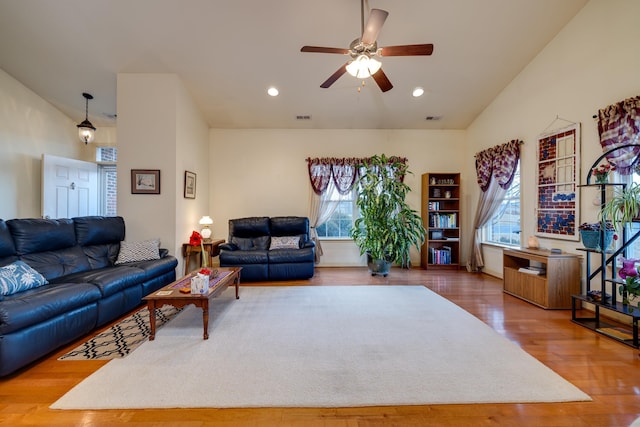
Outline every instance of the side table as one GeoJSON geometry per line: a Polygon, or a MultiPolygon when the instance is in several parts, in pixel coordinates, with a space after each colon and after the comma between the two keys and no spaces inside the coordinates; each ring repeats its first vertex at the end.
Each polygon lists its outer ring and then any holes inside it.
{"type": "Polygon", "coordinates": [[[202,266],[202,260],[203,255],[201,252],[203,247],[208,256],[208,266],[212,266],[213,257],[218,256],[220,252],[219,246],[225,242],[224,238],[219,240],[212,240],[203,242],[202,246],[193,246],[187,243],[183,243],[182,248],[182,254],[184,258],[184,275],[186,276],[189,272],[190,258],[192,254],[200,254],[200,266],[202,266]]]}

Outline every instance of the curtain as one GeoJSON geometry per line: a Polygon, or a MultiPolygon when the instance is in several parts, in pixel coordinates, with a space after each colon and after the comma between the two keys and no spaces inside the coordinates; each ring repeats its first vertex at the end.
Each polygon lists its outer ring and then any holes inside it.
{"type": "MultiPolygon", "coordinates": [[[[600,137],[600,143],[604,151],[608,151],[620,146],[631,144],[638,144],[638,137],[640,133],[640,96],[638,96],[616,103],[598,111],[598,130],[600,137]]],[[[639,162],[640,147],[625,147],[615,151],[607,155],[607,161],[615,166],[617,172],[623,175],[629,175],[633,173],[635,168],[639,162]]]]}
{"type": "Polygon", "coordinates": [[[519,162],[521,141],[513,140],[508,143],[496,146],[475,154],[477,179],[481,192],[474,220],[474,232],[472,236],[470,255],[467,265],[467,271],[480,271],[484,266],[481,248],[481,230],[498,210],[513,180],[519,162]]]}
{"type": "Polygon", "coordinates": [[[316,243],[315,262],[319,262],[323,252],[321,244],[315,229],[327,221],[338,206],[339,200],[332,200],[326,195],[331,195],[335,190],[341,195],[346,195],[351,192],[357,178],[358,166],[362,163],[362,159],[352,158],[307,158],[310,182],[312,189],[309,206],[310,229],[311,239],[316,243]]]}

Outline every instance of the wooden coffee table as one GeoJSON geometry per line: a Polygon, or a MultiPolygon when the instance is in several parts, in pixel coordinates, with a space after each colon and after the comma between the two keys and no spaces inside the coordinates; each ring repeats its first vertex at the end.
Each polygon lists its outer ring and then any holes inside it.
{"type": "Polygon", "coordinates": [[[236,299],[239,299],[239,287],[241,267],[232,267],[230,268],[218,268],[213,270],[218,272],[217,276],[210,279],[210,282],[208,294],[204,295],[186,293],[182,293],[180,289],[190,287],[191,278],[195,276],[199,270],[193,272],[181,278],[150,294],[143,298],[147,303],[149,312],[150,326],[151,331],[149,339],[150,341],[155,339],[156,325],[156,309],[168,304],[178,308],[193,304],[197,307],[201,307],[203,311],[203,322],[204,332],[203,339],[208,339],[209,305],[209,301],[223,292],[231,283],[235,284],[235,291],[236,299]]]}

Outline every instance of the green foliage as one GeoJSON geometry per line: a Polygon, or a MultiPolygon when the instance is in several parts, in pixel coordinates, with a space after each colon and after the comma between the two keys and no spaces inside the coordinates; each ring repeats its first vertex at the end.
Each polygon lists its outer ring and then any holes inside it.
{"type": "Polygon", "coordinates": [[[356,184],[358,189],[358,193],[356,202],[361,216],[355,221],[354,226],[351,230],[351,236],[359,248],[361,255],[369,253],[373,259],[386,260],[407,267],[410,263],[409,255],[412,245],[419,249],[424,241],[426,232],[418,212],[410,208],[404,199],[411,188],[399,178],[410,173],[406,164],[393,157],[387,157],[383,155],[370,157],[361,167],[361,173],[356,184]]]}
{"type": "Polygon", "coordinates": [[[619,228],[630,222],[640,214],[640,184],[633,183],[624,189],[615,188],[613,197],[605,203],[599,214],[601,221],[609,220],[612,221],[615,227],[619,228]]]}

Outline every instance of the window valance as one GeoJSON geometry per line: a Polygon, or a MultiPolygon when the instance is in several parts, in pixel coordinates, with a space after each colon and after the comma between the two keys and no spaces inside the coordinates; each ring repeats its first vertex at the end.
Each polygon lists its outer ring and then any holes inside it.
{"type": "MultiPolygon", "coordinates": [[[[611,105],[598,111],[598,130],[600,138],[600,143],[604,151],[608,151],[620,146],[632,144],[638,144],[640,132],[640,96],[636,96],[611,105]]],[[[639,163],[638,158],[640,151],[640,147],[625,147],[615,151],[607,155],[607,161],[615,166],[617,172],[623,175],[629,175],[633,173],[635,167],[639,163]]]]}

